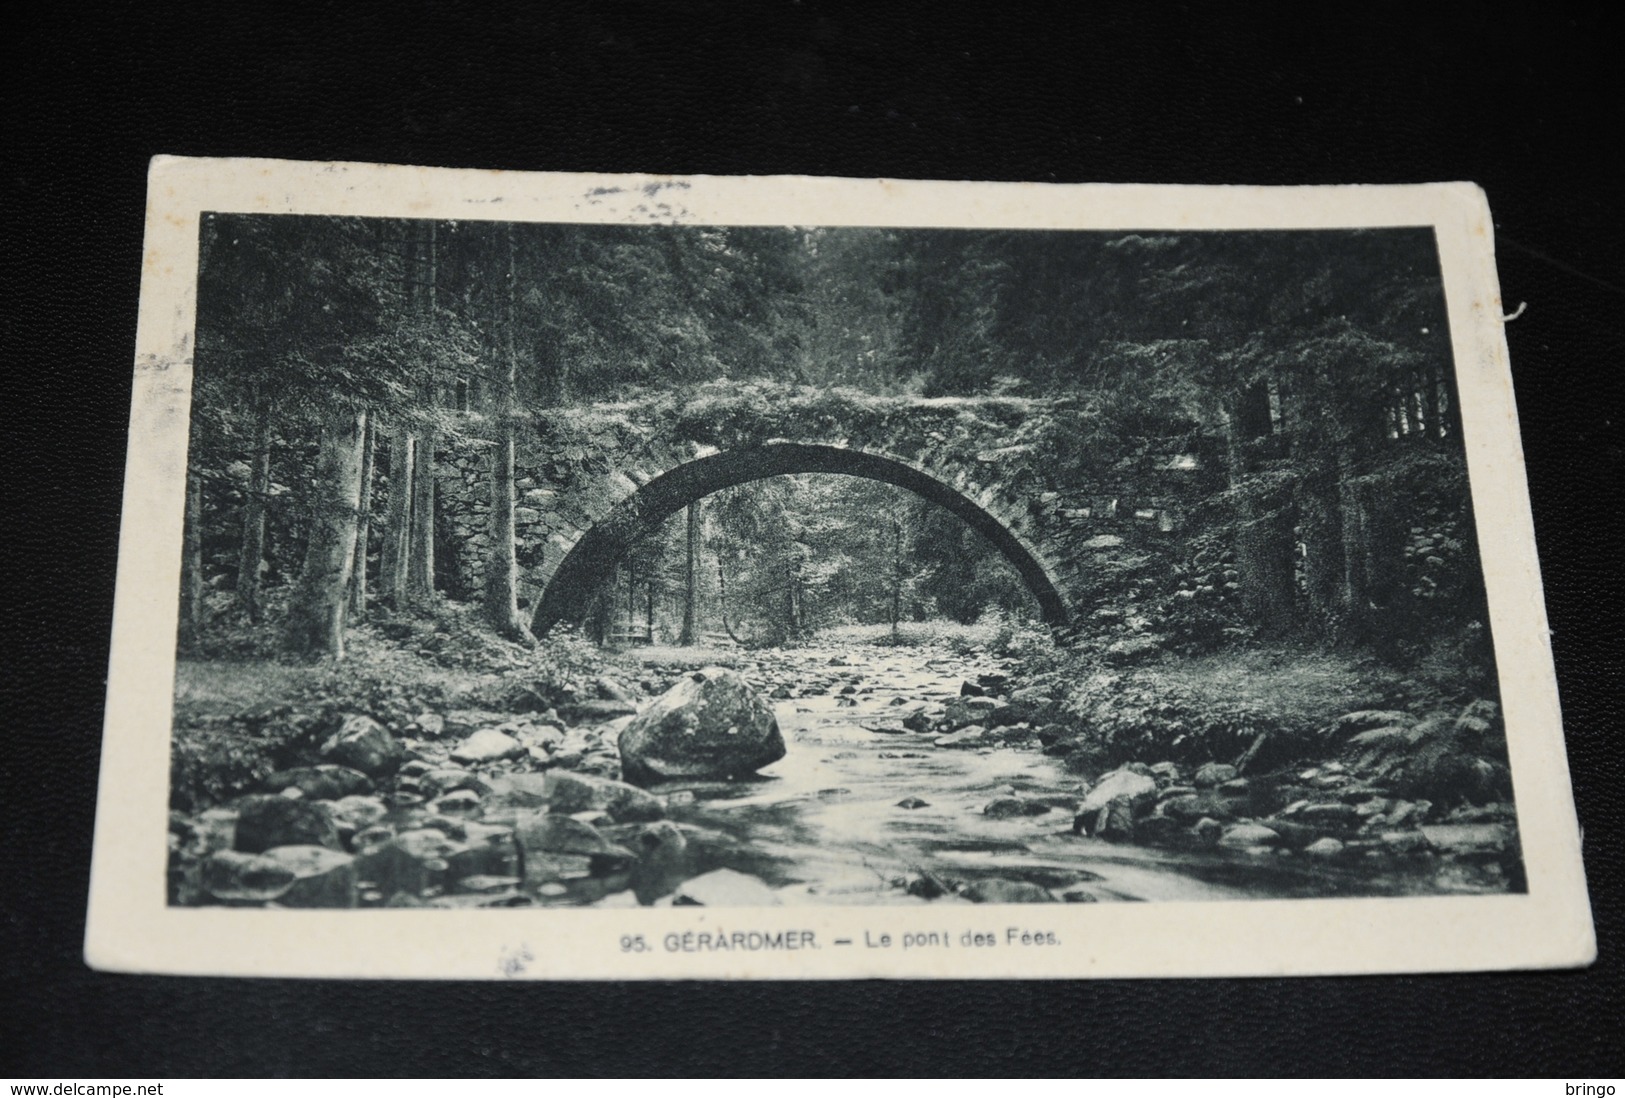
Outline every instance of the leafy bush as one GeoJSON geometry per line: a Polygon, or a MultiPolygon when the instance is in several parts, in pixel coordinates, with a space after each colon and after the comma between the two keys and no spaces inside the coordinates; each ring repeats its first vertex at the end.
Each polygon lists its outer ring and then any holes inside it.
{"type": "Polygon", "coordinates": [[[486,706],[544,709],[571,699],[591,695],[593,681],[609,667],[608,655],[581,636],[577,627],[560,624],[544,635],[519,663],[476,691],[474,699],[486,706]]]}
{"type": "Polygon", "coordinates": [[[172,808],[193,811],[224,801],[255,788],[276,769],[265,745],[257,739],[246,736],[240,727],[179,725],[175,728],[171,755],[170,802],[172,808]]]}
{"type": "Polygon", "coordinates": [[[1244,700],[1204,698],[1167,683],[1098,671],[1084,679],[1067,700],[1066,707],[1081,730],[1080,745],[1099,751],[1108,763],[1174,761],[1193,765],[1211,761],[1233,762],[1251,748],[1261,735],[1268,737],[1257,761],[1267,763],[1295,758],[1307,748],[1307,736],[1284,725],[1275,714],[1244,700]]]}
{"type": "Polygon", "coordinates": [[[301,756],[314,747],[328,728],[322,719],[276,707],[273,711],[177,722],[173,732],[170,779],[170,807],[194,812],[257,789],[272,772],[304,761],[301,756]]]}
{"type": "Polygon", "coordinates": [[[1510,774],[1505,753],[1505,736],[1497,703],[1479,698],[1455,713],[1438,710],[1419,720],[1395,713],[1397,719],[1354,735],[1348,742],[1347,755],[1358,769],[1371,773],[1379,781],[1391,782],[1405,797],[1424,798],[1447,808],[1461,803],[1482,804],[1510,796],[1510,774]]]}

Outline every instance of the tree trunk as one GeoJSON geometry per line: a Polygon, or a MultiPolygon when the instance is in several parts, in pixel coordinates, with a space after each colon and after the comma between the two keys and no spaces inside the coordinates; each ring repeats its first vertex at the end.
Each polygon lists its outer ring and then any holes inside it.
{"type": "MultiPolygon", "coordinates": [[[[435,596],[435,506],[438,433],[431,424],[423,429],[416,442],[412,483],[412,501],[406,581],[406,600],[415,605],[431,605],[435,596]]],[[[429,222],[426,235],[419,245],[418,263],[419,273],[417,292],[419,307],[432,321],[437,305],[437,260],[435,223],[429,222]]],[[[423,382],[422,393],[425,407],[431,411],[439,404],[438,382],[432,367],[423,382]]]]}
{"type": "Polygon", "coordinates": [[[1334,637],[1338,635],[1347,613],[1342,509],[1336,471],[1317,459],[1306,460],[1306,474],[1297,497],[1299,528],[1304,548],[1305,596],[1315,624],[1323,635],[1334,637]]]}
{"type": "Polygon", "coordinates": [[[1257,470],[1252,451],[1256,440],[1272,432],[1267,387],[1257,383],[1244,391],[1227,412],[1227,457],[1231,490],[1237,492],[1235,511],[1235,551],[1242,603],[1251,622],[1267,635],[1283,633],[1294,624],[1295,612],[1292,523],[1287,502],[1274,492],[1264,497],[1247,486],[1248,477],[1257,470]]]}
{"type": "Polygon", "coordinates": [[[724,563],[720,551],[717,555],[717,569],[719,585],[719,612],[724,631],[734,643],[740,643],[740,639],[729,622],[726,602],[727,588],[724,563]]]}
{"type": "Polygon", "coordinates": [[[634,562],[628,557],[626,568],[627,577],[626,610],[627,614],[625,632],[630,635],[635,629],[636,581],[636,570],[634,562]]]}
{"type": "Polygon", "coordinates": [[[393,609],[403,609],[406,604],[409,533],[411,525],[413,471],[415,452],[415,440],[406,426],[398,425],[390,435],[389,492],[385,525],[380,547],[379,588],[380,598],[393,609]]]}
{"type": "Polygon", "coordinates": [[[265,543],[266,506],[270,485],[270,464],[271,406],[268,392],[263,384],[257,387],[254,402],[253,451],[244,507],[242,538],[236,588],[238,601],[251,621],[257,623],[261,620],[260,585],[265,543]]]}
{"type": "Polygon", "coordinates": [[[361,465],[356,545],[352,569],[351,604],[350,609],[352,621],[364,621],[367,615],[367,559],[370,540],[376,422],[370,416],[365,425],[361,446],[361,465]]]}
{"type": "Polygon", "coordinates": [[[438,432],[425,429],[417,440],[414,457],[411,518],[408,540],[407,601],[414,605],[430,605],[435,597],[435,571],[436,455],[438,432]]]}
{"type": "Polygon", "coordinates": [[[1303,548],[1304,594],[1314,627],[1327,639],[1342,640],[1349,620],[1345,571],[1343,518],[1338,460],[1328,433],[1335,434],[1334,421],[1321,409],[1310,407],[1295,387],[1283,387],[1283,421],[1292,440],[1292,458],[1300,473],[1295,495],[1299,535],[1303,548]]]}
{"type": "Polygon", "coordinates": [[[794,563],[786,565],[785,609],[787,636],[792,639],[796,638],[800,632],[797,603],[799,579],[794,563]]]}
{"type": "Polygon", "coordinates": [[[530,630],[519,614],[517,599],[518,578],[515,539],[515,441],[514,410],[517,379],[517,357],[514,329],[516,323],[515,246],[512,223],[506,226],[508,273],[504,316],[503,365],[497,374],[495,387],[495,412],[499,433],[498,446],[493,450],[490,475],[489,550],[485,571],[485,610],[487,620],[499,634],[511,640],[534,644],[530,630]]]}
{"type": "Polygon", "coordinates": [[[364,412],[340,411],[331,414],[322,431],[316,467],[309,541],[303,567],[290,602],[283,639],[289,652],[306,657],[330,656],[340,660],[344,654],[344,629],[349,581],[354,558],[361,475],[361,447],[367,421],[364,412]]]}
{"type": "Polygon", "coordinates": [[[686,508],[686,549],[684,605],[682,623],[678,644],[684,646],[697,644],[697,604],[698,600],[700,523],[699,505],[697,501],[686,508]]]}
{"type": "Polygon", "coordinates": [[[179,646],[183,652],[194,650],[198,644],[206,618],[201,541],[202,499],[201,480],[196,469],[189,466],[187,476],[184,509],[182,569],[179,616],[179,646]]]}
{"type": "Polygon", "coordinates": [[[890,613],[891,633],[896,636],[899,629],[903,567],[902,546],[902,525],[894,515],[892,520],[893,532],[893,574],[892,593],[890,613]]]}
{"type": "Polygon", "coordinates": [[[608,642],[612,615],[610,591],[601,588],[591,599],[585,621],[585,631],[588,637],[601,647],[608,642]]]}

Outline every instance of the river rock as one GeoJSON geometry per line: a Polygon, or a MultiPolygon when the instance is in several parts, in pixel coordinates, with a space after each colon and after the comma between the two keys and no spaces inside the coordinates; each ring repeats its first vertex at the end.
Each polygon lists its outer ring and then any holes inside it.
{"type": "Polygon", "coordinates": [[[374,778],[394,773],[406,758],[405,749],[378,721],[361,714],[350,714],[345,717],[339,728],[320,747],[319,754],[329,762],[352,768],[374,778]]]}
{"type": "Polygon", "coordinates": [[[233,849],[236,827],[239,815],[236,809],[227,807],[216,807],[207,810],[189,819],[193,843],[198,852],[205,853],[233,849]]]}
{"type": "Polygon", "coordinates": [[[1456,823],[1421,826],[1420,832],[1432,846],[1449,853],[1482,852],[1499,852],[1507,849],[1515,844],[1513,828],[1505,824],[1494,822],[1456,823]]]}
{"type": "Polygon", "coordinates": [[[268,792],[279,793],[288,788],[298,788],[307,799],[315,800],[335,800],[352,794],[371,793],[374,787],[372,780],[365,774],[349,767],[332,764],[294,768],[274,772],[265,779],[263,786],[268,792]]]}
{"type": "Polygon", "coordinates": [[[989,878],[972,883],[963,890],[963,896],[977,903],[1049,903],[1058,902],[1051,891],[1029,882],[996,878],[989,878]]]}
{"type": "Polygon", "coordinates": [[[439,796],[459,790],[470,790],[483,796],[491,792],[491,786],[474,773],[460,768],[439,768],[426,771],[419,776],[418,780],[421,791],[430,796],[439,796]]]}
{"type": "Polygon", "coordinates": [[[1364,822],[1357,806],[1340,802],[1309,804],[1292,814],[1292,820],[1324,828],[1355,829],[1364,822]]]}
{"type": "Polygon", "coordinates": [[[437,738],[445,734],[446,728],[445,719],[438,713],[430,711],[425,711],[414,717],[412,721],[412,726],[420,736],[428,738],[437,738]]]}
{"type": "Polygon", "coordinates": [[[292,884],[278,901],[283,906],[297,908],[351,908],[358,905],[357,879],[352,856],[320,846],[293,845],[279,847],[266,851],[263,857],[281,866],[290,872],[293,878],[292,884]]]}
{"type": "Polygon", "coordinates": [[[1192,780],[1192,784],[1199,788],[1213,788],[1235,779],[1239,776],[1237,768],[1228,764],[1213,762],[1209,762],[1198,768],[1192,780]]]}
{"type": "Polygon", "coordinates": [[[930,803],[918,797],[910,796],[896,803],[896,807],[913,810],[930,806],[930,803]]]}
{"type": "Polygon", "coordinates": [[[489,792],[486,798],[488,809],[492,806],[510,806],[515,808],[530,809],[546,807],[549,803],[546,773],[524,772],[499,776],[489,782],[489,792]]]}
{"type": "Polygon", "coordinates": [[[635,702],[597,698],[563,703],[557,709],[567,723],[577,725],[597,725],[634,715],[639,711],[635,702]]]}
{"type": "Polygon", "coordinates": [[[782,900],[771,888],[758,878],[727,868],[721,868],[692,879],[682,884],[677,890],[672,901],[673,906],[735,907],[779,906],[782,900]]]}
{"type": "Polygon", "coordinates": [[[1153,814],[1133,822],[1132,838],[1139,843],[1151,845],[1173,845],[1182,843],[1186,838],[1187,829],[1181,821],[1163,814],[1155,812],[1153,814]]]}
{"type": "Polygon", "coordinates": [[[657,699],[629,723],[619,736],[620,757],[624,780],[640,785],[675,779],[725,779],[747,775],[784,757],[787,750],[771,705],[736,672],[717,666],[693,673],[657,699]]]}
{"type": "Polygon", "coordinates": [[[380,824],[355,833],[348,842],[349,849],[355,853],[360,853],[390,840],[396,835],[395,829],[386,824],[380,824]]]}
{"type": "Polygon", "coordinates": [[[1118,796],[1099,809],[1090,832],[1096,837],[1113,842],[1131,842],[1135,836],[1134,802],[1129,796],[1118,796]]]}
{"type": "Polygon", "coordinates": [[[1324,837],[1323,831],[1311,826],[1291,820],[1272,818],[1267,821],[1266,826],[1279,835],[1283,845],[1295,849],[1305,849],[1324,837]]]}
{"type": "Polygon", "coordinates": [[[389,809],[379,797],[354,795],[341,798],[331,803],[329,810],[340,832],[352,834],[363,831],[382,820],[388,813],[389,809]]]}
{"type": "Polygon", "coordinates": [[[481,806],[481,799],[478,793],[467,789],[461,789],[444,795],[436,799],[431,806],[435,813],[454,817],[463,816],[471,816],[477,813],[481,806]]]}
{"type": "Polygon", "coordinates": [[[275,847],[289,845],[317,845],[335,849],[340,849],[340,837],[329,807],[324,803],[278,796],[256,795],[242,798],[237,804],[238,814],[233,845],[236,850],[249,853],[260,853],[275,847]]]}
{"type": "Polygon", "coordinates": [[[1231,826],[1224,832],[1219,841],[1220,845],[1233,848],[1242,848],[1265,847],[1277,845],[1282,840],[1277,832],[1261,824],[1250,822],[1243,822],[1231,826]]]}
{"type": "Polygon", "coordinates": [[[1155,800],[1157,789],[1154,778],[1127,768],[1123,768],[1104,775],[1086,795],[1078,806],[1078,819],[1091,821],[1084,826],[1092,826],[1093,819],[1102,809],[1119,797],[1126,797],[1136,811],[1155,800]]]}
{"type": "Polygon", "coordinates": [[[1001,703],[995,699],[983,696],[963,696],[952,699],[945,705],[943,718],[952,730],[975,724],[984,723],[991,714],[1000,708],[1001,703]]]}
{"type": "Polygon", "coordinates": [[[638,903],[646,906],[663,896],[670,894],[689,876],[688,843],[683,831],[671,821],[660,821],[641,827],[630,840],[631,849],[638,855],[630,874],[630,888],[638,903]]]}
{"type": "Polygon", "coordinates": [[[1384,831],[1379,837],[1384,847],[1388,852],[1398,854],[1421,854],[1429,852],[1434,849],[1427,835],[1421,830],[1384,831]]]}
{"type": "Polygon", "coordinates": [[[1304,853],[1312,857],[1321,858],[1334,858],[1344,853],[1345,845],[1342,841],[1328,836],[1318,839],[1304,848],[1304,853]]]}
{"type": "Polygon", "coordinates": [[[513,737],[493,729],[483,729],[473,733],[451,750],[450,757],[453,761],[471,765],[518,757],[526,754],[526,748],[513,737]]]}
{"type": "Polygon", "coordinates": [[[484,710],[460,709],[446,712],[443,716],[443,730],[446,735],[465,737],[483,728],[487,728],[500,723],[507,719],[507,715],[484,710]]]}
{"type": "Polygon", "coordinates": [[[462,844],[463,849],[452,852],[448,860],[452,878],[481,874],[508,876],[520,875],[522,865],[522,856],[514,828],[500,824],[473,820],[462,821],[461,830],[452,838],[462,844]]]}
{"type": "Polygon", "coordinates": [[[1052,810],[1052,806],[1038,801],[1014,797],[999,797],[989,802],[983,809],[983,814],[991,818],[1002,819],[1036,816],[1046,814],[1052,810]]]}
{"type": "Polygon", "coordinates": [[[920,733],[929,732],[944,716],[946,711],[944,707],[936,704],[926,704],[913,709],[902,718],[901,723],[908,731],[920,733]]]}
{"type": "Polygon", "coordinates": [[[1190,838],[1193,844],[1199,847],[1212,847],[1217,845],[1223,834],[1224,826],[1219,820],[1211,817],[1204,817],[1191,826],[1189,833],[1190,838]]]}
{"type": "Polygon", "coordinates": [[[416,897],[431,887],[440,887],[448,878],[451,857],[467,848],[437,829],[420,828],[400,833],[386,842],[367,847],[357,855],[355,866],[357,875],[389,899],[401,894],[416,897]]]}
{"type": "Polygon", "coordinates": [[[649,822],[661,819],[664,814],[664,805],[660,799],[647,791],[627,783],[555,769],[544,774],[541,792],[554,813],[572,813],[601,810],[617,823],[649,822]]]}
{"type": "Polygon", "coordinates": [[[638,700],[638,696],[635,692],[609,676],[600,676],[595,680],[594,687],[599,698],[606,700],[635,704],[638,700]]]}
{"type": "Polygon", "coordinates": [[[219,900],[242,902],[265,902],[279,899],[295,883],[295,875],[287,866],[264,855],[222,850],[214,853],[202,863],[201,878],[203,889],[219,900]]]}
{"type": "Polygon", "coordinates": [[[973,748],[982,746],[990,742],[987,729],[979,725],[969,725],[949,734],[936,738],[933,742],[935,746],[947,748],[973,748]]]}
{"type": "Polygon", "coordinates": [[[515,834],[524,858],[524,874],[527,880],[554,879],[575,865],[571,859],[583,861],[589,872],[596,873],[629,865],[633,860],[633,854],[625,848],[611,842],[591,825],[564,815],[535,812],[526,815],[516,822],[515,834]]]}
{"type": "Polygon", "coordinates": [[[1386,825],[1390,828],[1394,828],[1415,825],[1426,819],[1431,803],[1424,801],[1415,802],[1401,800],[1395,802],[1382,813],[1386,825]]]}

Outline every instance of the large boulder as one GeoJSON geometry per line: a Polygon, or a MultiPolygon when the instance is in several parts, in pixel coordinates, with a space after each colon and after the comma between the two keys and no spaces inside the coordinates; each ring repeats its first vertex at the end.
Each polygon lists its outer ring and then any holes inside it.
{"type": "Polygon", "coordinates": [[[320,749],[321,756],[330,763],[348,767],[374,778],[394,773],[406,759],[406,752],[400,743],[376,720],[361,714],[351,714],[345,717],[338,730],[325,741],[320,749]]]}
{"type": "Polygon", "coordinates": [[[638,785],[678,779],[721,780],[749,774],[784,757],[786,749],[772,706],[735,671],[713,666],[693,673],[657,699],[627,725],[618,738],[624,779],[638,785]]]}
{"type": "Polygon", "coordinates": [[[295,845],[317,845],[337,850],[341,847],[339,833],[330,809],[326,804],[281,796],[255,795],[243,798],[237,803],[238,811],[233,847],[238,851],[258,854],[278,846],[295,845]]]}
{"type": "Polygon", "coordinates": [[[1113,842],[1131,842],[1135,836],[1135,822],[1133,802],[1129,796],[1119,796],[1101,808],[1097,814],[1090,832],[1093,836],[1113,842]]]}
{"type": "Polygon", "coordinates": [[[1123,768],[1104,775],[1079,804],[1074,827],[1075,832],[1093,834],[1103,810],[1120,798],[1126,799],[1130,814],[1135,813],[1154,801],[1157,794],[1155,778],[1128,768],[1123,768]]]}

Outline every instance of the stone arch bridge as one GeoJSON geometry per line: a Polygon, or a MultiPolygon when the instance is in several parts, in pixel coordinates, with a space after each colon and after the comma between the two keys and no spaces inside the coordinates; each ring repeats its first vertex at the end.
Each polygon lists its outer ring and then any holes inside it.
{"type": "MultiPolygon", "coordinates": [[[[538,413],[519,441],[515,467],[519,494],[516,517],[522,605],[538,628],[583,619],[591,599],[629,548],[691,503],[732,485],[782,474],[837,473],[891,483],[946,508],[982,535],[1020,573],[1046,622],[1059,626],[1166,573],[1169,554],[1179,550],[1177,531],[1192,505],[1214,489],[1215,466],[1198,438],[1147,437],[1105,453],[1093,453],[1094,421],[1088,406],[1062,399],[877,397],[840,390],[712,384],[693,392],[637,402],[587,405],[538,413]]],[[[469,594],[480,589],[487,546],[486,465],[478,422],[470,422],[465,438],[448,444],[440,464],[441,576],[451,590],[469,594]]]]}

